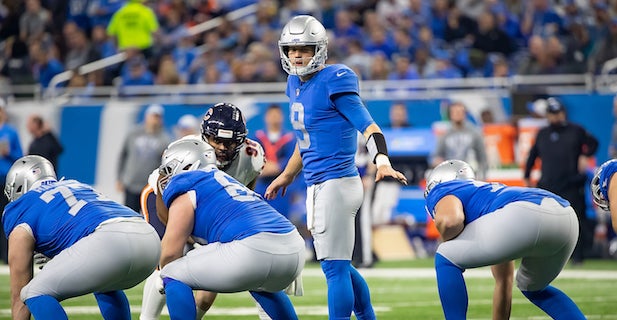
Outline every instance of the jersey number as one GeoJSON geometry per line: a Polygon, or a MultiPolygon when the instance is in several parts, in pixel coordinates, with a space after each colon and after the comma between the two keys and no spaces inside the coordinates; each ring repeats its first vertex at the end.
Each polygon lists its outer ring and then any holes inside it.
{"type": "MultiPolygon", "coordinates": [[[[59,193],[64,199],[66,203],[70,208],[68,213],[74,216],[85,206],[88,202],[82,199],[78,200],[73,193],[69,187],[65,186],[59,186],[55,188],[47,191],[40,196],[40,198],[47,203],[51,202],[54,199],[55,195],[59,193]]],[[[104,201],[110,201],[109,199],[105,198],[102,194],[98,194],[97,200],[104,201]]]]}
{"type": "Polygon", "coordinates": [[[302,139],[298,139],[298,144],[299,148],[303,149],[307,149],[310,145],[310,138],[308,133],[305,127],[304,118],[304,106],[300,103],[296,102],[291,105],[291,120],[293,129],[302,132],[302,139]]]}
{"type": "Polygon", "coordinates": [[[214,173],[214,177],[217,182],[224,187],[224,190],[235,200],[243,202],[256,201],[260,198],[252,191],[247,188],[243,185],[236,181],[232,179],[222,171],[217,171],[214,173]]]}

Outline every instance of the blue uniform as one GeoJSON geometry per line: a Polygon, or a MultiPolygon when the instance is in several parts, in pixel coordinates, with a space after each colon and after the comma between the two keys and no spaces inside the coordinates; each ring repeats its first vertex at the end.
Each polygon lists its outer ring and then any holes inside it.
{"type": "Polygon", "coordinates": [[[288,77],[286,93],[290,100],[290,117],[298,142],[302,159],[305,180],[308,186],[332,179],[359,175],[354,161],[357,145],[357,131],[364,132],[367,127],[374,122],[366,108],[362,105],[342,105],[333,103],[333,96],[344,93],[359,94],[358,78],[354,72],[344,65],[337,64],[327,66],[316,74],[308,81],[303,84],[298,76],[292,75],[288,77]]]}
{"type": "Polygon", "coordinates": [[[91,233],[103,222],[109,219],[124,217],[140,217],[140,215],[128,208],[103,197],[89,186],[74,180],[65,180],[44,184],[31,190],[15,201],[8,204],[5,208],[3,215],[3,225],[7,237],[18,225],[27,224],[30,228],[36,241],[35,251],[42,253],[51,258],[91,233]]]}
{"type": "Polygon", "coordinates": [[[567,295],[549,284],[557,277],[572,254],[578,235],[578,222],[575,212],[566,200],[545,190],[533,188],[510,187],[496,183],[490,183],[473,180],[453,180],[436,184],[429,193],[426,200],[426,208],[434,218],[446,213],[435,212],[435,206],[444,196],[452,195],[460,199],[465,217],[463,230],[452,239],[442,242],[438,247],[435,259],[438,289],[444,313],[446,319],[465,319],[467,310],[467,291],[462,272],[468,268],[488,266],[522,258],[516,277],[517,286],[528,299],[539,307],[554,319],[584,319],[583,314],[567,295]]]}
{"type": "Polygon", "coordinates": [[[246,238],[261,232],[268,232],[281,234],[292,232],[296,228],[285,218],[264,201],[259,195],[252,191],[224,172],[213,167],[209,167],[203,170],[180,174],[173,177],[163,195],[163,199],[167,207],[170,207],[174,199],[183,194],[193,190],[196,194],[195,222],[192,235],[209,243],[220,242],[224,243],[246,238]],[[231,200],[235,205],[229,205],[231,200]]]}
{"type": "Polygon", "coordinates": [[[506,187],[505,185],[497,183],[490,183],[472,180],[454,180],[446,182],[440,183],[433,188],[426,199],[426,208],[430,215],[434,218],[434,209],[436,204],[444,197],[448,195],[454,195],[462,202],[465,215],[465,225],[485,215],[502,208],[508,204],[517,201],[527,201],[539,205],[545,197],[552,198],[565,207],[570,205],[568,201],[554,194],[542,189],[515,187],[506,187]]]}
{"type": "Polygon", "coordinates": [[[297,319],[292,303],[282,290],[298,277],[304,265],[304,241],[294,226],[288,220],[266,203],[263,198],[224,172],[211,165],[202,170],[192,171],[179,174],[173,177],[163,193],[163,200],[168,208],[178,196],[188,193],[193,202],[194,212],[194,225],[191,234],[196,241],[208,243],[163,266],[161,273],[165,287],[167,303],[171,319],[194,319],[196,315],[193,295],[191,289],[198,289],[216,292],[234,292],[249,291],[269,316],[275,319],[297,319]],[[187,305],[186,301],[193,301],[187,305]]]}
{"type": "Polygon", "coordinates": [[[68,319],[59,302],[65,299],[90,293],[94,293],[104,319],[130,319],[130,307],[127,299],[122,290],[132,287],[143,281],[156,268],[160,255],[160,242],[154,229],[136,212],[104,197],[89,186],[74,180],[43,181],[40,186],[33,188],[5,207],[2,220],[7,237],[17,228],[22,228],[30,232],[35,242],[34,250],[52,258],[34,278],[20,290],[20,297],[36,319],[68,319]]]}
{"type": "Polygon", "coordinates": [[[603,164],[599,179],[600,186],[600,190],[604,198],[604,199],[608,199],[608,192],[610,180],[614,173],[617,173],[617,159],[613,159],[603,164]]]}

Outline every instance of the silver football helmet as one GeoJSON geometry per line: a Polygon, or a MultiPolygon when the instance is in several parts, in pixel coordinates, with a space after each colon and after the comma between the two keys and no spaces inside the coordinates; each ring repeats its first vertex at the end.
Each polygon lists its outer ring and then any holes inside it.
{"type": "Polygon", "coordinates": [[[431,190],[438,184],[444,182],[455,180],[460,180],[475,179],[475,174],[470,165],[463,161],[459,160],[446,160],[435,167],[428,175],[426,187],[424,194],[425,199],[431,190]]]}
{"type": "Polygon", "coordinates": [[[194,139],[180,139],[170,144],[164,152],[162,156],[162,162],[159,168],[159,172],[160,178],[158,184],[159,190],[164,191],[170,179],[174,176],[180,173],[201,169],[211,164],[216,164],[216,156],[214,148],[207,143],[199,139],[194,139]]]}
{"type": "Polygon", "coordinates": [[[315,18],[308,15],[301,15],[293,17],[284,27],[278,42],[282,67],[288,74],[292,75],[303,76],[312,73],[325,64],[327,57],[327,50],[328,40],[325,27],[315,18]],[[306,66],[298,67],[291,62],[288,56],[288,51],[290,46],[315,46],[315,54],[306,66]]]}
{"type": "Polygon", "coordinates": [[[610,205],[609,200],[605,198],[601,191],[600,177],[602,170],[606,167],[608,163],[613,162],[617,160],[611,160],[598,168],[595,173],[590,184],[591,193],[592,195],[593,201],[597,206],[603,210],[608,211],[610,210],[610,205]]]}
{"type": "Polygon", "coordinates": [[[9,201],[10,202],[15,201],[32,188],[38,182],[46,180],[57,180],[56,172],[51,162],[43,157],[36,155],[27,155],[15,161],[7,173],[6,182],[4,192],[9,201]]]}

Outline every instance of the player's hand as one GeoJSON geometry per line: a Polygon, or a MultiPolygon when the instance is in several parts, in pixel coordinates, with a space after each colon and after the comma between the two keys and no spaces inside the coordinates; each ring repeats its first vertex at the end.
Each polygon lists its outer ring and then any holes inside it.
{"type": "Polygon", "coordinates": [[[157,289],[159,293],[163,295],[165,294],[165,290],[163,281],[162,277],[158,276],[160,277],[156,277],[155,284],[154,284],[156,289],[157,289]]]}
{"type": "Polygon", "coordinates": [[[375,182],[377,182],[387,177],[391,177],[395,179],[401,183],[405,185],[407,185],[407,178],[400,172],[395,170],[395,169],[388,165],[382,165],[377,168],[375,182]]]}
{"type": "Polygon", "coordinates": [[[34,266],[35,265],[37,265],[39,269],[42,269],[49,260],[51,260],[50,258],[41,253],[35,253],[33,257],[34,266]]]}
{"type": "Polygon", "coordinates": [[[274,179],[272,183],[268,186],[264,194],[265,199],[270,200],[275,199],[279,190],[281,190],[281,196],[284,196],[286,193],[287,187],[294,179],[282,174],[274,179]]]}

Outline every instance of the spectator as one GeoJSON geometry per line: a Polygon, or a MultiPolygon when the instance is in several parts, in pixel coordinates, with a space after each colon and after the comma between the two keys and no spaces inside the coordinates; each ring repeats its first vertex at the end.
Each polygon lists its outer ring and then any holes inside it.
{"type": "Polygon", "coordinates": [[[175,129],[175,136],[176,140],[190,135],[200,135],[200,121],[194,115],[190,114],[185,114],[179,118],[176,124],[175,129]]]}
{"type": "Polygon", "coordinates": [[[388,75],[388,80],[410,80],[419,79],[420,77],[416,71],[416,69],[411,66],[410,61],[410,57],[406,55],[398,55],[394,57],[394,70],[388,75]]]}
{"type": "Polygon", "coordinates": [[[556,73],[558,65],[553,55],[549,53],[547,42],[540,36],[534,35],[529,40],[529,55],[523,59],[518,68],[517,73],[523,75],[532,75],[556,73]]]}
{"type": "Polygon", "coordinates": [[[114,13],[118,11],[125,3],[126,0],[91,0],[88,7],[88,15],[90,18],[90,24],[93,28],[97,26],[101,26],[104,28],[106,28],[110,21],[114,13]]]}
{"type": "Polygon", "coordinates": [[[20,40],[29,44],[36,41],[42,41],[47,28],[52,20],[49,12],[41,6],[41,0],[26,0],[26,11],[21,15],[19,23],[20,35],[20,40]]]}
{"type": "Polygon", "coordinates": [[[126,62],[122,72],[121,78],[121,82],[122,86],[133,86],[154,85],[154,75],[147,67],[147,62],[142,56],[137,56],[130,59],[126,62]]]}
{"type": "Polygon", "coordinates": [[[93,47],[82,29],[76,28],[72,34],[67,35],[68,47],[69,49],[64,60],[66,69],[74,70],[87,63],[99,60],[101,56],[94,46],[93,47]]]}
{"type": "Polygon", "coordinates": [[[129,49],[140,49],[146,58],[152,57],[154,40],[156,36],[159,26],[156,15],[152,9],[142,3],[144,0],[129,0],[126,4],[119,9],[112,17],[107,29],[108,35],[116,38],[118,51],[123,51],[129,49]]]}
{"type": "Polygon", "coordinates": [[[532,0],[526,3],[523,15],[522,16],[521,29],[522,33],[525,37],[536,36],[546,37],[553,36],[557,36],[562,33],[563,21],[561,17],[551,8],[549,0],[532,0]]]}
{"type": "Polygon", "coordinates": [[[548,98],[546,117],[550,125],[539,130],[536,136],[534,144],[530,150],[525,167],[524,174],[525,184],[531,187],[530,174],[537,158],[542,159],[541,176],[536,186],[550,191],[568,200],[576,212],[579,222],[579,238],[572,257],[573,264],[582,264],[585,258],[589,255],[593,240],[594,222],[587,217],[585,191],[587,177],[586,170],[589,158],[595,154],[598,144],[597,139],[580,126],[567,121],[565,108],[556,98],[548,98]]]}
{"type": "Polygon", "coordinates": [[[450,127],[443,136],[439,138],[438,144],[433,156],[433,167],[448,159],[453,160],[461,160],[470,164],[479,177],[486,177],[487,167],[488,169],[487,159],[483,137],[479,129],[467,121],[467,110],[464,104],[458,101],[454,101],[448,105],[447,112],[450,127]]]}
{"type": "MultiPolygon", "coordinates": [[[[590,57],[590,72],[597,74],[602,73],[602,70],[605,63],[606,62],[617,57],[617,17],[611,20],[610,26],[606,35],[598,40],[598,43],[590,57]]],[[[614,73],[616,71],[610,70],[614,73]]]]}
{"type": "MultiPolygon", "coordinates": [[[[613,159],[617,158],[617,121],[614,121],[613,124],[612,128],[612,132],[608,149],[608,156],[613,159]]],[[[614,116],[617,120],[617,96],[616,94],[613,98],[613,118],[614,116]]]]}
{"type": "Polygon", "coordinates": [[[124,204],[138,212],[140,211],[140,193],[147,181],[149,175],[153,170],[159,166],[161,157],[163,151],[172,140],[164,130],[163,123],[163,118],[164,110],[162,106],[157,104],[152,104],[146,109],[143,123],[130,131],[124,140],[119,160],[117,176],[117,189],[125,194],[125,199],[124,204]]]}
{"type": "Polygon", "coordinates": [[[507,33],[500,29],[496,23],[496,16],[487,10],[480,15],[478,22],[478,30],[475,35],[472,47],[485,53],[485,54],[498,52],[507,57],[517,50],[514,42],[507,33]]]}
{"type": "Polygon", "coordinates": [[[171,56],[165,54],[160,60],[155,82],[158,85],[177,85],[183,83],[178,72],[178,69],[173,60],[171,56]]]}
{"type": "MultiPolygon", "coordinates": [[[[12,164],[19,158],[23,156],[23,154],[17,130],[12,125],[8,123],[7,105],[4,99],[0,98],[0,185],[5,185],[8,172],[12,164]]],[[[0,257],[6,264],[8,261],[8,251],[7,237],[0,237],[0,257]]],[[[6,196],[3,192],[0,196],[0,211],[3,211],[8,202],[6,196]]]]}
{"type": "MultiPolygon", "coordinates": [[[[268,185],[282,172],[293,153],[295,146],[295,138],[294,134],[283,129],[283,111],[279,105],[273,104],[268,107],[265,113],[264,118],[265,129],[255,131],[255,139],[264,149],[266,161],[263,170],[256,183],[255,191],[263,196],[268,185]]],[[[296,197],[305,190],[301,190],[304,183],[300,178],[295,187],[284,196],[269,200],[268,201],[276,210],[285,216],[294,223],[305,239],[310,239],[310,235],[306,228],[304,216],[296,217],[290,217],[291,206],[296,197]]]]}
{"type": "Polygon", "coordinates": [[[63,151],[63,147],[62,145],[41,116],[37,114],[33,114],[28,117],[26,126],[33,139],[28,148],[27,155],[38,155],[43,157],[46,159],[58,170],[58,157],[63,151]]]}
{"type": "Polygon", "coordinates": [[[53,77],[58,74],[64,71],[64,67],[58,59],[54,57],[49,46],[45,46],[40,42],[36,41],[30,44],[29,50],[32,61],[33,76],[37,79],[39,84],[44,88],[48,87],[53,77]]]}

